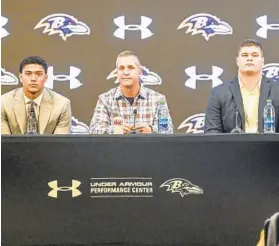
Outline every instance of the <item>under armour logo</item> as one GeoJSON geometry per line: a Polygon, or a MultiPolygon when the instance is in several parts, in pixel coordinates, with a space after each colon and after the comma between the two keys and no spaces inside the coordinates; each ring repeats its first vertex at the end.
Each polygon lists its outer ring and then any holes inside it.
{"type": "Polygon", "coordinates": [[[268,24],[267,21],[267,15],[265,15],[260,17],[259,16],[256,20],[257,22],[260,26],[260,27],[257,32],[256,35],[262,38],[267,38],[267,31],[270,30],[275,30],[279,31],[279,23],[275,24],[268,24]]]}
{"type": "Polygon", "coordinates": [[[148,17],[142,16],[141,17],[141,23],[140,25],[134,24],[126,25],[125,22],[125,17],[123,16],[119,16],[121,17],[114,18],[114,22],[119,28],[115,30],[114,35],[116,37],[121,39],[125,39],[125,36],[126,30],[132,31],[136,31],[140,30],[141,32],[141,39],[145,39],[151,37],[153,34],[148,27],[152,22],[152,19],[148,17]]]}
{"type": "Polygon", "coordinates": [[[75,89],[81,86],[82,86],[82,84],[77,78],[81,71],[79,68],[72,66],[70,66],[70,74],[68,75],[54,75],[53,70],[53,66],[49,66],[47,74],[48,74],[48,78],[45,85],[48,88],[53,89],[53,85],[55,80],[58,81],[69,81],[70,83],[70,89],[75,89]]]}
{"type": "Polygon", "coordinates": [[[81,195],[82,194],[79,189],[77,189],[81,184],[81,182],[77,180],[72,180],[72,186],[62,186],[58,187],[58,183],[57,180],[54,180],[50,182],[49,181],[48,186],[52,189],[48,194],[49,197],[57,198],[58,196],[58,191],[72,191],[72,197],[76,197],[81,195]]]}
{"type": "Polygon", "coordinates": [[[8,20],[8,18],[1,16],[0,17],[0,22],[1,28],[0,26],[1,34],[1,38],[3,38],[9,35],[10,33],[4,28],[3,27],[7,24],[8,20]]]}
{"type": "Polygon", "coordinates": [[[185,72],[189,77],[190,78],[186,80],[185,85],[187,87],[194,89],[196,89],[197,80],[212,80],[212,87],[215,87],[222,84],[224,82],[218,77],[223,73],[223,69],[219,67],[215,66],[212,66],[212,75],[206,74],[201,74],[197,75],[196,72],[196,66],[192,66],[190,67],[185,69],[185,72]]]}

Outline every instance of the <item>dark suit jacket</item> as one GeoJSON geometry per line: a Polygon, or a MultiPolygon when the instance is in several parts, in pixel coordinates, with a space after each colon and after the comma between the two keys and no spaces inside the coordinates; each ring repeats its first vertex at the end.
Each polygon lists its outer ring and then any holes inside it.
{"type": "MultiPolygon", "coordinates": [[[[240,112],[239,113],[238,122],[238,127],[245,131],[245,119],[243,103],[238,79],[236,76],[233,80],[228,83],[223,84],[213,89],[206,111],[205,122],[205,133],[230,133],[236,126],[236,111],[240,112]]],[[[275,109],[275,131],[279,133],[279,83],[265,77],[262,77],[260,92],[258,115],[258,132],[263,132],[263,116],[264,108],[266,105],[267,99],[271,99],[273,105],[275,109]]]]}

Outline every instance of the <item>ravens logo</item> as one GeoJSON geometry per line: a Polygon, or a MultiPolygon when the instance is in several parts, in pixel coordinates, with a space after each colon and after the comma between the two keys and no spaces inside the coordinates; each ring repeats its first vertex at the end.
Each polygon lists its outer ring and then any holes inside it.
{"type": "Polygon", "coordinates": [[[77,20],[75,17],[65,14],[53,14],[48,16],[47,16],[41,20],[37,24],[34,28],[34,29],[38,29],[39,28],[44,27],[43,33],[48,33],[48,35],[60,34],[59,35],[65,42],[68,37],[69,37],[73,35],[89,35],[90,33],[90,29],[86,24],[82,22],[77,20]]]}
{"type": "Polygon", "coordinates": [[[181,195],[182,199],[185,195],[194,194],[203,194],[203,190],[199,187],[198,186],[193,184],[189,181],[185,179],[179,178],[173,178],[175,179],[171,179],[163,183],[160,187],[160,188],[165,187],[167,187],[167,191],[169,191],[172,193],[178,192],[181,195]]]}
{"type": "Polygon", "coordinates": [[[195,14],[187,18],[178,26],[178,30],[186,27],[187,28],[186,33],[191,33],[191,35],[200,34],[208,41],[210,37],[214,36],[215,35],[225,35],[232,34],[233,31],[231,26],[227,23],[223,21],[222,21],[217,17],[210,14],[202,13],[198,14],[195,14]]]}

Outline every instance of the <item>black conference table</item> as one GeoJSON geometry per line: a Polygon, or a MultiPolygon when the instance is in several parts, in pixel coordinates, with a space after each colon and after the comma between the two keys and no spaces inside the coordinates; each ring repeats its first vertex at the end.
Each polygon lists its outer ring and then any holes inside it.
{"type": "Polygon", "coordinates": [[[279,134],[201,135],[179,135],[158,135],[98,136],[90,135],[52,136],[2,136],[2,245],[164,245],[211,246],[224,245],[240,246],[256,245],[260,231],[266,218],[279,210],[279,134]]]}

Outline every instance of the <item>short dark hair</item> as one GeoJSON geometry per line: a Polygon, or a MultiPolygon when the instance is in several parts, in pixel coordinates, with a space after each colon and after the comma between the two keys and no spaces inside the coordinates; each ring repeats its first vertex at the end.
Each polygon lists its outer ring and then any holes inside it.
{"type": "Polygon", "coordinates": [[[240,45],[238,49],[238,50],[237,54],[239,55],[241,48],[244,47],[254,46],[260,48],[262,54],[263,56],[263,48],[259,41],[258,41],[254,39],[247,39],[243,41],[240,45]]]}
{"type": "Polygon", "coordinates": [[[45,60],[42,58],[38,56],[31,56],[24,58],[21,62],[19,68],[20,73],[22,73],[23,68],[27,65],[32,64],[36,64],[41,65],[44,69],[44,70],[47,75],[48,66],[45,60]]]}

